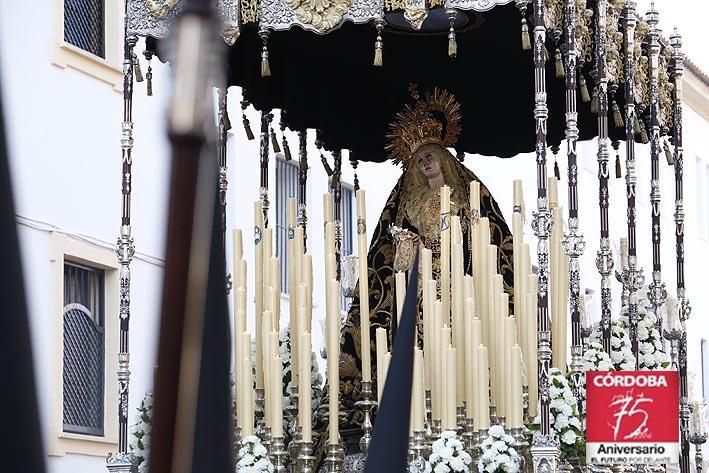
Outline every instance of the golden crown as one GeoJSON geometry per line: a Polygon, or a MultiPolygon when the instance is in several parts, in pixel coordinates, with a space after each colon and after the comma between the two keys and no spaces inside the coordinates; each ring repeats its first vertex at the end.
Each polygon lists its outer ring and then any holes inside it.
{"type": "Polygon", "coordinates": [[[457,142],[461,129],[461,123],[462,119],[459,102],[446,90],[435,88],[420,99],[415,87],[412,87],[412,98],[417,101],[412,105],[407,103],[403,111],[399,112],[390,126],[387,136],[387,144],[385,148],[393,162],[407,167],[408,162],[419,148],[427,144],[436,143],[445,148],[454,147],[457,142]]]}

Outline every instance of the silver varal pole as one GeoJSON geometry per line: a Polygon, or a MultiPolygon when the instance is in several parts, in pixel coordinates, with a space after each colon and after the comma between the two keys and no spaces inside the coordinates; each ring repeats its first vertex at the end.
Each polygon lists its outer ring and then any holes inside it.
{"type": "Polygon", "coordinates": [[[682,51],[682,38],[676,29],[670,37],[673,54],[672,58],[673,66],[672,75],[674,82],[674,136],[675,206],[674,218],[675,222],[676,252],[677,296],[682,332],[679,344],[678,366],[680,377],[680,431],[681,435],[680,454],[680,472],[685,473],[690,473],[689,411],[689,398],[687,376],[687,336],[685,324],[691,313],[691,307],[686,296],[684,263],[685,259],[684,237],[685,225],[685,215],[683,205],[683,160],[682,107],[682,84],[684,55],[682,51]]]}
{"type": "Polygon", "coordinates": [[[130,281],[130,266],[135,250],[131,227],[132,154],[133,146],[133,123],[132,118],[134,74],[133,50],[137,42],[137,36],[127,34],[124,46],[123,75],[123,114],[121,144],[122,156],[122,211],[120,232],[117,242],[116,252],[119,265],[119,305],[120,335],[118,359],[118,452],[109,454],[106,461],[108,472],[121,473],[131,473],[135,459],[129,451],[128,436],[129,383],[130,378],[129,361],[130,281]]]}
{"type": "Polygon", "coordinates": [[[537,209],[534,213],[532,225],[538,240],[537,252],[538,260],[538,308],[537,312],[538,330],[538,367],[540,410],[540,434],[535,436],[531,450],[535,472],[557,471],[559,463],[559,440],[550,429],[550,409],[549,374],[551,356],[550,333],[548,308],[549,256],[548,240],[551,227],[551,217],[548,205],[547,189],[546,148],[547,138],[546,133],[548,113],[546,93],[545,48],[546,29],[545,24],[545,0],[534,0],[534,41],[533,48],[535,99],[534,113],[536,134],[537,194],[537,209]]]}

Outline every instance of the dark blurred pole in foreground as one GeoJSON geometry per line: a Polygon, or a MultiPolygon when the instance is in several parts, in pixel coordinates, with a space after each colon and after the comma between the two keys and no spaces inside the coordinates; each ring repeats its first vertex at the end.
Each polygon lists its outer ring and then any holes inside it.
{"type": "Polygon", "coordinates": [[[3,303],[3,313],[0,319],[0,359],[4,360],[4,388],[0,390],[0,405],[5,408],[5,425],[0,436],[0,442],[7,447],[2,456],[3,472],[12,473],[40,473],[44,471],[45,454],[43,450],[36,391],[30,333],[13,200],[12,188],[10,180],[9,159],[5,134],[2,98],[0,94],[0,259],[3,269],[0,273],[0,299],[3,303]]]}
{"type": "Polygon", "coordinates": [[[172,43],[174,82],[168,129],[172,146],[172,160],[165,270],[156,381],[155,411],[150,469],[152,473],[225,473],[233,471],[231,419],[232,415],[229,374],[230,350],[226,294],[224,289],[225,255],[220,241],[221,227],[218,217],[217,172],[216,152],[209,145],[214,131],[212,87],[220,85],[215,79],[220,72],[219,41],[209,0],[192,0],[185,3],[181,16],[174,22],[172,43]]]}

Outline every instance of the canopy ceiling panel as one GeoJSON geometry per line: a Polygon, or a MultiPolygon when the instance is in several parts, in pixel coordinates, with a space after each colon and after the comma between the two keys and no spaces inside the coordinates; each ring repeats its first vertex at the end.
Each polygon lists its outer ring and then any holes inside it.
{"type": "MultiPolygon", "coordinates": [[[[373,66],[377,20],[362,23],[346,18],[323,34],[293,18],[269,31],[264,25],[267,21],[239,24],[231,21],[239,16],[233,1],[223,0],[222,15],[228,47],[227,74],[228,84],[242,87],[246,99],[259,110],[281,109],[286,112],[286,125],[293,130],[318,129],[325,149],[349,149],[361,160],[386,161],[384,149],[388,125],[405,104],[411,102],[410,88],[413,83],[422,93],[435,87],[447,89],[461,102],[463,128],[457,151],[507,157],[534,150],[535,140],[533,111],[534,99],[532,51],[522,49],[520,28],[521,16],[515,4],[505,0],[467,1],[460,5],[487,11],[458,10],[456,25],[457,57],[448,56],[448,17],[443,7],[431,8],[421,30],[413,30],[398,10],[386,13],[387,26],[383,30],[383,67],[373,66]],[[265,31],[271,77],[261,77],[261,62],[265,31]]],[[[564,136],[565,80],[555,76],[555,36],[550,32],[546,37],[550,59],[547,63],[548,142],[553,145],[562,142],[564,136]]],[[[165,36],[166,24],[179,8],[179,4],[160,21],[158,27],[145,20],[145,0],[130,0],[134,5],[129,31],[145,36],[165,36]]],[[[578,100],[580,139],[587,140],[597,136],[597,117],[591,110],[591,103],[578,100]]],[[[591,64],[585,63],[582,71],[592,89],[591,64]]],[[[624,137],[624,129],[611,127],[611,139],[624,137]]],[[[624,104],[621,86],[614,95],[621,110],[624,104]]],[[[560,5],[560,0],[547,0],[560,5]]],[[[590,0],[586,8],[594,8],[590,0]]]]}

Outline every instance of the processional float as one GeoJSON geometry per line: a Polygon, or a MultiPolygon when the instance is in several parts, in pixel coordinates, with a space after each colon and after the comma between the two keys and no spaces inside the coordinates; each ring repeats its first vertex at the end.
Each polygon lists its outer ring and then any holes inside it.
{"type": "MultiPolygon", "coordinates": [[[[474,153],[506,157],[534,150],[537,167],[537,200],[531,223],[537,240],[536,338],[537,380],[539,408],[539,433],[533,437],[529,455],[534,471],[554,471],[564,468],[559,457],[559,442],[550,427],[550,368],[553,342],[550,324],[550,239],[556,231],[567,259],[571,335],[571,380],[578,400],[583,377],[584,340],[591,331],[585,322],[579,260],[587,245],[580,231],[578,181],[577,142],[597,137],[600,232],[596,264],[600,277],[602,345],[608,354],[611,350],[611,277],[618,262],[624,305],[628,306],[633,355],[639,360],[637,303],[644,279],[637,256],[635,142],[650,143],[652,272],[648,295],[660,329],[672,344],[673,368],[680,370],[681,472],[689,472],[689,404],[687,384],[687,344],[684,324],[691,312],[684,285],[684,235],[681,83],[683,74],[682,37],[675,31],[667,41],[661,34],[654,4],[644,18],[637,14],[633,0],[461,0],[405,1],[341,0],[314,2],[291,0],[215,0],[216,21],[211,22],[226,44],[224,65],[208,78],[218,87],[216,143],[220,241],[222,252],[227,240],[227,131],[231,126],[227,111],[227,86],[243,87],[242,120],[247,138],[255,139],[246,111],[251,104],[260,112],[260,193],[254,216],[256,250],[271,254],[270,246],[268,176],[270,148],[291,160],[290,146],[283,132],[288,129],[298,132],[299,178],[298,200],[289,205],[288,241],[302,254],[306,249],[307,129],[317,129],[317,145],[332,188],[334,214],[327,218],[327,268],[336,283],[328,288],[328,307],[339,312],[340,289],[350,294],[354,289],[338,282],[352,277],[342,267],[354,267],[352,257],[341,255],[340,179],[343,148],[349,151],[354,169],[359,161],[383,161],[386,125],[408,99],[411,82],[423,90],[441,87],[456,95],[466,113],[466,127],[456,147],[457,154],[474,153]],[[667,297],[660,261],[660,155],[664,152],[675,173],[675,222],[678,320],[664,326],[661,321],[667,297]],[[614,263],[609,226],[610,144],[617,152],[620,140],[625,141],[627,220],[627,251],[614,263]],[[568,163],[568,218],[564,234],[550,205],[547,171],[547,147],[556,152],[564,140],[568,163]],[[280,110],[281,142],[273,126],[273,110],[280,110]],[[333,153],[333,169],[322,150],[333,153]]],[[[134,250],[130,216],[134,81],[147,81],[148,96],[153,94],[151,61],[155,55],[173,60],[189,57],[178,45],[158,50],[175,19],[204,15],[206,10],[190,9],[188,0],[127,0],[124,57],[124,103],[122,133],[122,221],[116,250],[120,262],[119,451],[108,458],[107,465],[111,471],[127,471],[133,461],[128,449],[130,266],[134,250]],[[134,49],[140,36],[146,38],[147,73],[144,78],[134,49]]],[[[282,422],[267,426],[258,418],[259,432],[277,471],[285,471],[290,455],[294,471],[312,471],[314,460],[308,432],[300,432],[300,443],[283,444],[282,422]]],[[[236,324],[245,324],[245,289],[246,265],[236,264],[224,284],[244,310],[236,324]]],[[[336,431],[330,434],[327,453],[328,471],[341,471],[344,455],[336,431]]],[[[472,450],[479,439],[473,423],[488,424],[463,413],[458,431],[472,450]]],[[[190,143],[196,124],[181,122],[173,113],[173,137],[190,143]]],[[[374,404],[371,383],[363,378],[361,407],[367,420],[374,404]]],[[[266,399],[257,368],[255,400],[260,418],[265,404],[278,405],[278,399],[266,399]]],[[[417,434],[412,445],[412,459],[420,458],[434,439],[417,434]]],[[[299,407],[297,387],[286,410],[291,418],[308,408],[309,395],[299,407]]],[[[254,426],[254,410],[239,411],[239,427],[251,434],[254,426]]],[[[257,312],[278,310],[266,294],[256,298],[257,312]]],[[[256,265],[257,287],[278,271],[256,265]]],[[[256,323],[257,365],[263,365],[262,328],[256,323]]],[[[358,231],[365,234],[363,198],[358,203],[358,231]]],[[[362,449],[366,452],[372,425],[363,423],[362,449]]],[[[212,46],[202,30],[194,38],[205,51],[212,46]]],[[[235,233],[235,261],[240,261],[241,233],[235,233]]],[[[251,392],[251,378],[243,373],[238,382],[251,392]]],[[[337,402],[329,407],[329,419],[338,418],[337,402]]],[[[309,338],[294,338],[291,347],[309,343],[309,338]]],[[[516,205],[513,213],[524,219],[524,205],[516,205]]],[[[337,337],[335,324],[329,321],[328,337],[337,337]]],[[[361,257],[359,274],[367,274],[367,266],[361,257]]],[[[237,365],[235,371],[250,372],[250,365],[237,365]]],[[[213,64],[201,57],[200,67],[209,69],[213,64]]],[[[616,177],[621,175],[620,157],[616,156],[616,177]]],[[[337,364],[328,360],[329,370],[337,371],[337,364]]]]}

